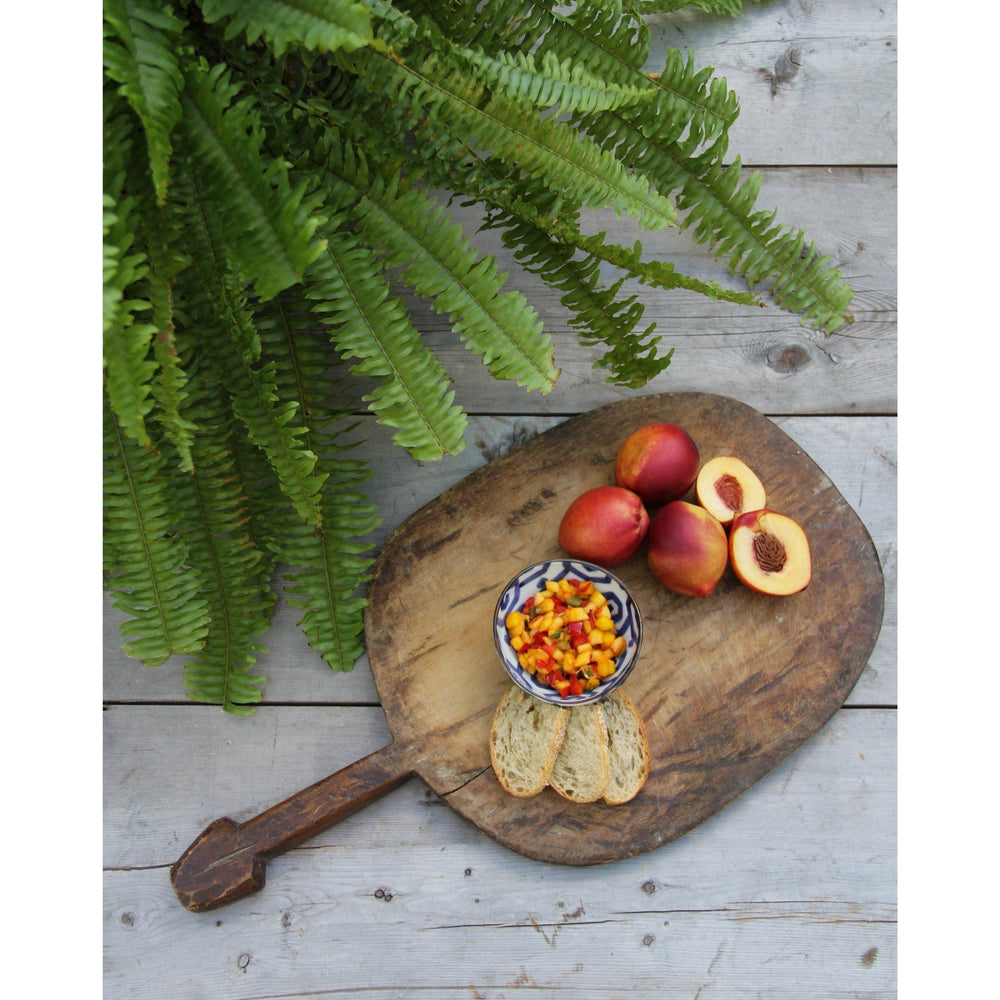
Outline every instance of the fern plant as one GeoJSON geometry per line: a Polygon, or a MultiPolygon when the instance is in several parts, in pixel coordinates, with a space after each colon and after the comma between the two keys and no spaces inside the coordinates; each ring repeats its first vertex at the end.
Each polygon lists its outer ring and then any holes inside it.
{"type": "Polygon", "coordinates": [[[275,600],[277,567],[310,642],[333,670],[349,670],[363,649],[362,612],[377,513],[365,498],[366,463],[343,442],[354,425],[343,380],[366,379],[365,405],[414,459],[431,460],[462,450],[466,423],[444,367],[425,342],[397,289],[401,285],[427,300],[494,377],[546,394],[558,379],[552,346],[535,311],[430,192],[442,190],[483,207],[484,226],[497,230],[519,264],[557,289],[582,343],[594,346],[611,382],[637,388],[662,371],[671,361],[627,281],[684,289],[739,303],[759,302],[758,287],[821,331],[847,323],[851,290],[805,237],[755,207],[761,178],[724,159],[739,103],[724,81],[677,50],[649,73],[647,15],[691,7],[727,16],[741,13],[739,0],[555,4],[547,0],[172,0],[104,0],[104,242],[105,574],[116,606],[125,613],[124,650],[149,665],[185,655],[188,696],[245,714],[260,700],[263,678],[252,672],[275,600]],[[586,212],[607,206],[650,229],[678,224],[746,277],[746,291],[701,281],[583,229],[586,212]],[[616,268],[621,277],[606,284],[601,265],[616,268]]]}

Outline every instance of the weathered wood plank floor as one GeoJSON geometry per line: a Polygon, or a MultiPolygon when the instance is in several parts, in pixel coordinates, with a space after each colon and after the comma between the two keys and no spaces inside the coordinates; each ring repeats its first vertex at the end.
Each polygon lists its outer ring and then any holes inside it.
{"type": "MultiPolygon", "coordinates": [[[[222,815],[242,819],[390,741],[365,657],[347,675],[331,675],[298,631],[296,610],[280,602],[259,666],[268,677],[264,704],[252,718],[238,718],[184,700],[180,659],[149,670],[124,657],[115,643],[120,618],[108,605],[105,616],[104,948],[106,997],[169,1000],[332,997],[620,997],[624,995],[689,998],[887,998],[896,996],[896,336],[895,3],[837,0],[822,4],[773,0],[734,20],[691,14],[652,17],[655,68],[667,46],[690,47],[700,65],[714,65],[741,96],[742,112],[730,149],[765,176],[760,207],[776,207],[782,221],[803,227],[855,286],[854,325],[825,338],[779,310],[730,307],[693,296],[635,288],[674,354],[674,363],[642,392],[697,390],[732,396],[770,415],[818,462],[858,512],[874,539],[886,577],[884,628],[868,667],[844,706],[819,734],[729,807],[684,837],[648,854],[591,869],[541,865],[502,848],[455,814],[416,778],[302,847],[270,862],[266,890],[218,911],[196,915],[179,907],[168,880],[168,868],[205,824],[222,815]]],[[[488,379],[433,312],[416,308],[419,323],[456,379],[457,397],[471,415],[465,452],[440,463],[414,464],[369,417],[361,418],[381,517],[378,542],[420,506],[479,466],[553,423],[627,394],[607,384],[568,330],[557,296],[515,265],[487,238],[554,336],[562,377],[544,399],[488,379]]],[[[677,233],[642,234],[644,246],[692,274],[735,284],[708,254],[677,233]]],[[[635,236],[611,216],[593,222],[628,241],[635,236]]],[[[456,219],[474,222],[473,210],[455,209],[456,219]]]]}

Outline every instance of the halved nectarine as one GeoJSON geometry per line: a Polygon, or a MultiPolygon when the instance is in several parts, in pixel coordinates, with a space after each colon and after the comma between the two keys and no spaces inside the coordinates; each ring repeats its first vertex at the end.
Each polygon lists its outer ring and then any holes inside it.
{"type": "Polygon", "coordinates": [[[729,538],[729,550],[730,562],[737,577],[748,588],[762,594],[785,596],[799,592],[809,584],[811,577],[811,557],[809,543],[804,531],[796,521],[785,515],[766,509],[742,513],[733,520],[729,538]]]}
{"type": "Polygon", "coordinates": [[[725,526],[730,525],[735,517],[743,512],[763,509],[766,503],[766,491],[759,478],[741,459],[730,456],[719,456],[708,461],[700,468],[695,486],[698,503],[711,513],[725,526]]]}

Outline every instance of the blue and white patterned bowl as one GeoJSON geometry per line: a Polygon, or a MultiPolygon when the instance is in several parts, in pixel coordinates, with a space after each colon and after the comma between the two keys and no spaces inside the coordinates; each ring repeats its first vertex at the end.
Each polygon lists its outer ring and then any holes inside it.
{"type": "Polygon", "coordinates": [[[619,687],[630,674],[637,661],[642,641],[642,621],[639,609],[625,585],[609,571],[595,564],[575,559],[555,559],[537,563],[522,570],[504,587],[496,606],[493,625],[494,642],[506,672],[522,690],[541,701],[565,707],[571,707],[603,699],[619,687]],[[589,580],[606,596],[609,611],[618,633],[626,638],[626,649],[616,661],[616,672],[593,689],[582,694],[563,697],[553,688],[540,683],[520,666],[516,652],[510,642],[505,623],[508,612],[522,608],[528,597],[543,589],[547,580],[558,580],[564,578],[589,580]]]}

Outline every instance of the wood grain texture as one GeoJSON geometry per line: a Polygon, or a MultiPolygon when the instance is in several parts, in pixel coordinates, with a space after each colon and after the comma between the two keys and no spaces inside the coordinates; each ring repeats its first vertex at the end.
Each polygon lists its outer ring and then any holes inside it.
{"type": "Polygon", "coordinates": [[[503,848],[460,817],[417,779],[270,864],[268,896],[249,897],[212,913],[193,914],[179,907],[166,875],[183,837],[242,801],[247,774],[260,775],[261,794],[278,794],[305,771],[320,777],[331,763],[350,762],[351,743],[366,751],[388,737],[379,710],[263,706],[250,727],[200,706],[122,706],[107,711],[108,850],[104,883],[105,996],[133,1000],[248,1000],[253,997],[378,996],[489,997],[622,997],[620,970],[627,962],[632,996],[735,997],[762,995],[778,1000],[895,996],[895,711],[844,710],[740,799],[692,832],[655,852],[592,868],[544,865],[503,848]],[[193,766],[174,777],[178,731],[189,732],[188,745],[225,762],[201,775],[193,766]],[[143,790],[181,787],[165,802],[143,790]],[[127,789],[132,808],[119,809],[118,787],[127,789]]]}

